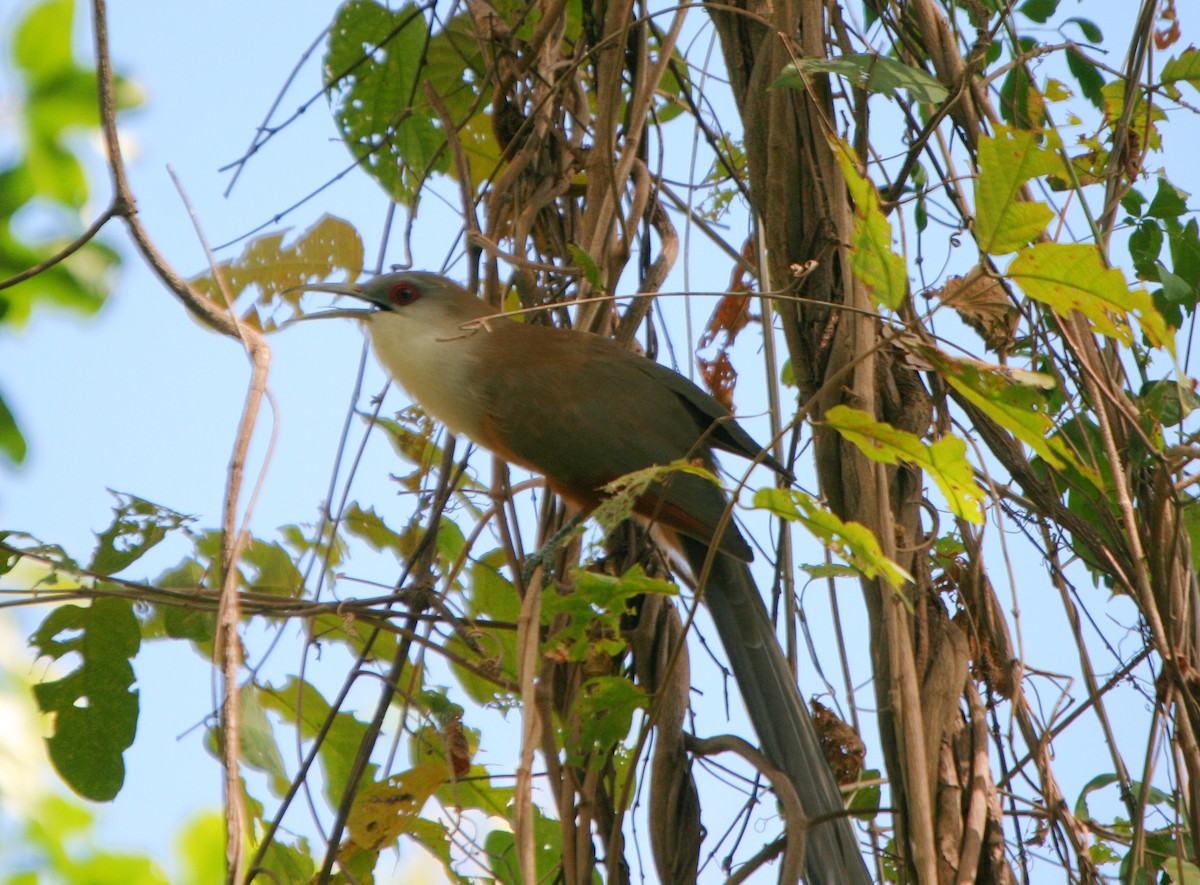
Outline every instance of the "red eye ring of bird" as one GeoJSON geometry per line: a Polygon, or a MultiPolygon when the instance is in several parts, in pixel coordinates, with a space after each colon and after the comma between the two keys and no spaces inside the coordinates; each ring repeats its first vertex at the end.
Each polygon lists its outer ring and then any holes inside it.
{"type": "Polygon", "coordinates": [[[393,285],[390,289],[388,295],[390,301],[394,304],[400,306],[405,306],[411,304],[417,300],[421,294],[418,288],[412,282],[406,281],[401,281],[393,285]]]}

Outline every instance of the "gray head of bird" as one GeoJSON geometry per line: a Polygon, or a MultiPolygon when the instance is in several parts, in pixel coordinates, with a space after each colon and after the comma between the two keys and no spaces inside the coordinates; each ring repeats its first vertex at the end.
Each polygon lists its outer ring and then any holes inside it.
{"type": "Polygon", "coordinates": [[[440,275],[424,271],[405,271],[378,275],[362,283],[337,283],[325,282],[301,285],[290,288],[288,292],[306,291],[321,292],[353,297],[369,303],[367,308],[337,308],[304,315],[300,320],[341,317],[368,321],[388,316],[400,318],[407,323],[445,327],[449,325],[461,326],[494,313],[489,307],[458,284],[440,275]]]}

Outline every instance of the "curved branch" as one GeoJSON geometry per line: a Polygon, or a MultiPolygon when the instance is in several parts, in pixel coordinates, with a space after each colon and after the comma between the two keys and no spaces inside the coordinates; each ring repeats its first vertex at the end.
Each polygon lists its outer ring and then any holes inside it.
{"type": "MultiPolygon", "coordinates": [[[[723,752],[731,752],[740,756],[768,779],[783,809],[785,823],[786,845],[779,878],[781,882],[799,882],[804,874],[804,860],[807,831],[810,826],[820,822],[818,818],[807,818],[795,789],[786,774],[773,766],[760,751],[743,739],[732,735],[722,735],[705,739],[685,734],[687,750],[698,756],[711,755],[723,752]]],[[[762,863],[774,856],[773,852],[758,855],[758,862],[762,863]]]]}

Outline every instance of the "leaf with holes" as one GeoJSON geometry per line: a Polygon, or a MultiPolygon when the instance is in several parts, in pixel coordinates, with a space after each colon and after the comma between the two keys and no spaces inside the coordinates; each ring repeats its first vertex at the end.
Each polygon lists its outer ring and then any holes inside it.
{"type": "Polygon", "coordinates": [[[87,607],[65,604],[53,610],[30,640],[39,654],[57,661],[70,654],[79,656],[76,668],[60,678],[44,681],[33,688],[40,710],[54,717],[54,733],[47,741],[50,758],[63,780],[80,795],[94,801],[111,801],[122,788],[125,772],[122,754],[134,742],[139,708],[139,692],[130,688],[136,679],[130,662],[140,648],[140,626],[129,601],[103,596],[87,607]]]}
{"type": "Polygon", "coordinates": [[[351,838],[358,846],[374,851],[391,845],[410,829],[425,804],[449,777],[449,772],[445,764],[437,761],[428,761],[384,781],[371,784],[359,793],[349,815],[347,826],[351,838]]]}

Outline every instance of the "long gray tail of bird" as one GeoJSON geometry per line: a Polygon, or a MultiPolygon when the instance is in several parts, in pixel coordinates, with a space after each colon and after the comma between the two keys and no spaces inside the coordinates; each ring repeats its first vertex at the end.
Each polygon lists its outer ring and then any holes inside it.
{"type": "MultiPolygon", "coordinates": [[[[807,832],[805,861],[806,877],[810,885],[869,885],[872,881],[865,864],[851,820],[845,815],[843,799],[820,745],[819,738],[747,564],[731,556],[719,552],[714,555],[703,596],[715,624],[751,722],[767,759],[789,777],[809,818],[837,815],[810,826],[807,832]]],[[[701,575],[709,554],[709,544],[682,536],[679,540],[694,576],[701,575]]]]}

